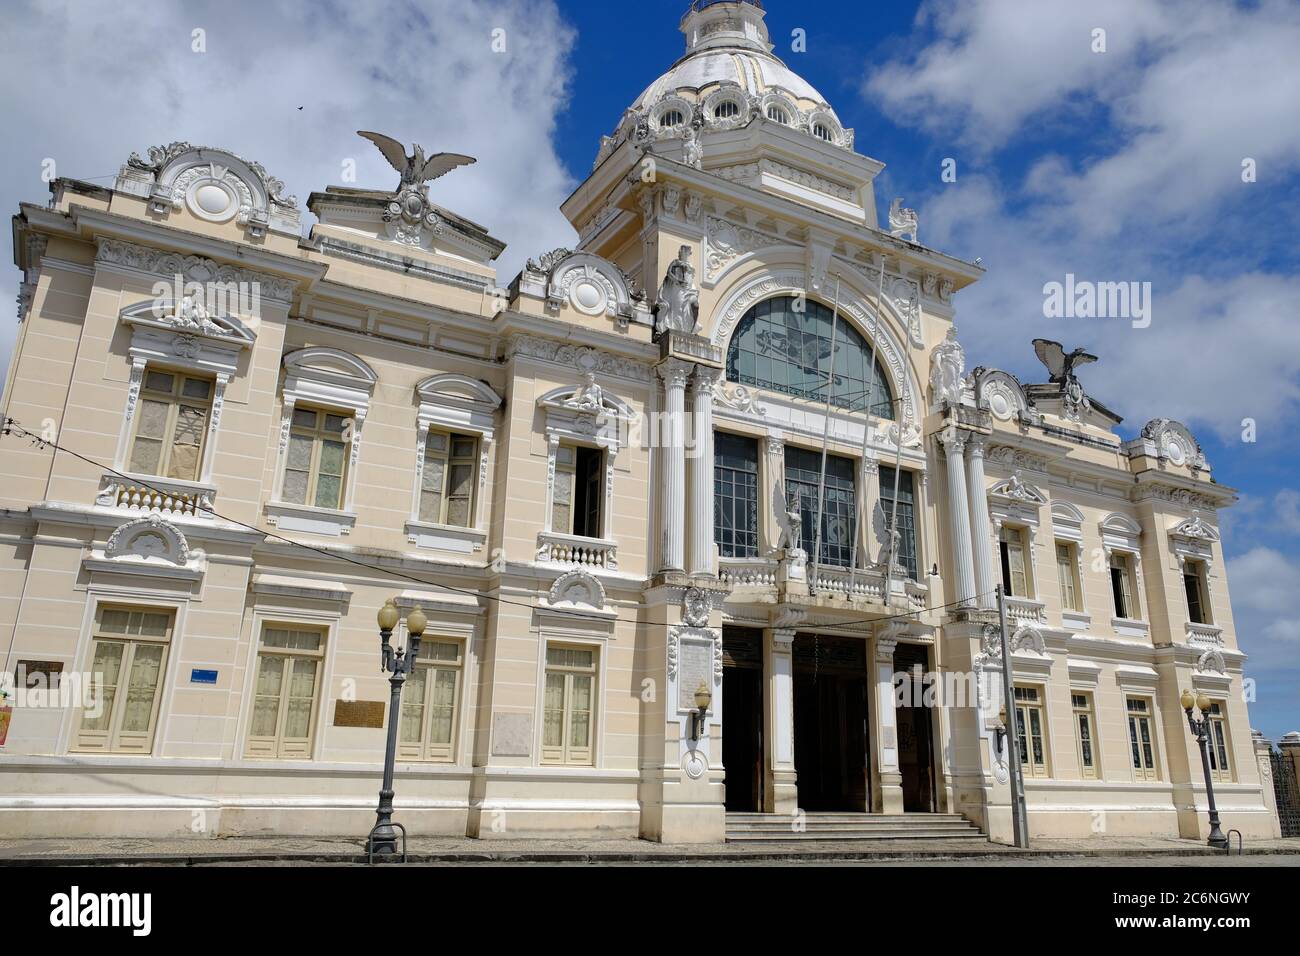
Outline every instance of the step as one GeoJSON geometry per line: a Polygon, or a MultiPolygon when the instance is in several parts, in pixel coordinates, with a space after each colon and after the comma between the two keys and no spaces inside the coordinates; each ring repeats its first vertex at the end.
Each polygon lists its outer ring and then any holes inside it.
{"type": "Polygon", "coordinates": [[[815,841],[844,842],[930,840],[973,842],[985,842],[985,836],[977,830],[954,833],[946,831],[901,829],[892,831],[866,832],[854,831],[811,831],[778,833],[766,832],[752,832],[740,833],[728,831],[726,837],[727,842],[766,842],[770,843],[815,841]]]}

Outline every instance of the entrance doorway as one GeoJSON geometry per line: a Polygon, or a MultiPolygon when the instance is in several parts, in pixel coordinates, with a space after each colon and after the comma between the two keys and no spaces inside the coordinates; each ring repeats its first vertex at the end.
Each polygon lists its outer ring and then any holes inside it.
{"type": "Polygon", "coordinates": [[[896,679],[895,688],[899,687],[897,674],[907,675],[901,684],[902,699],[895,710],[898,735],[898,755],[905,812],[932,812],[936,810],[934,777],[932,708],[926,705],[926,683],[924,678],[929,668],[928,647],[899,643],[894,654],[896,679]]]}
{"type": "Polygon", "coordinates": [[[759,812],[763,810],[764,791],[763,700],[762,632],[748,629],[723,627],[723,700],[724,716],[722,757],[725,774],[725,809],[731,812],[759,812]]]}
{"type": "Polygon", "coordinates": [[[865,640],[799,634],[795,638],[793,650],[795,759],[799,807],[810,812],[869,810],[868,704],[865,640]]]}

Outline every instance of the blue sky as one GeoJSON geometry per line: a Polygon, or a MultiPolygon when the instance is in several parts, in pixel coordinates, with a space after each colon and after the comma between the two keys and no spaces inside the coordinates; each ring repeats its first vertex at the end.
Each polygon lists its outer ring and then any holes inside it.
{"type": "MultiPolygon", "coordinates": [[[[989,274],[955,300],[969,366],[985,364],[1040,378],[1028,340],[1039,335],[1091,348],[1102,360],[1080,372],[1088,391],[1124,416],[1126,436],[1157,415],[1180,419],[1199,435],[1218,480],[1240,490],[1242,502],[1223,517],[1237,632],[1259,685],[1252,722],[1272,738],[1300,727],[1300,480],[1294,437],[1300,408],[1300,246],[1300,4],[1284,0],[1236,3],[1212,0],[939,0],[890,3],[769,1],[768,21],[777,54],[821,91],[856,134],[856,149],[888,164],[877,183],[881,211],[895,195],[919,212],[921,242],[965,258],[982,257],[989,274]],[[1151,281],[1154,319],[1146,330],[1117,319],[1044,319],[1042,286],[1068,273],[1095,281],[1151,281]],[[939,180],[944,158],[957,161],[957,182],[939,180]],[[790,51],[794,29],[806,31],[807,52],[790,51]],[[1242,442],[1244,418],[1254,419],[1258,440],[1242,442]],[[1240,164],[1250,158],[1258,180],[1243,183],[1240,164]],[[1094,50],[1097,28],[1106,30],[1106,51],[1094,50]]],[[[226,147],[263,163],[303,200],[355,159],[361,185],[386,186],[392,173],[354,130],[365,128],[480,157],[477,166],[433,185],[433,199],[477,220],[511,244],[500,264],[507,280],[527,256],[574,239],[557,206],[590,169],[601,135],[612,131],[624,108],[684,49],[677,25],[686,0],[621,3],[555,0],[329,0],[308,6],[289,0],[199,0],[183,5],[141,0],[125,18],[112,5],[32,0],[11,6],[0,40],[0,116],[13,134],[0,143],[0,204],[47,200],[41,163],[54,158],[58,173],[107,183],[131,151],[176,139],[226,147]],[[506,52],[489,52],[494,29],[505,29],[506,52]]],[[[14,324],[0,322],[0,363],[6,364],[14,324]]],[[[19,278],[11,267],[0,278],[0,295],[13,296],[19,278]]]]}

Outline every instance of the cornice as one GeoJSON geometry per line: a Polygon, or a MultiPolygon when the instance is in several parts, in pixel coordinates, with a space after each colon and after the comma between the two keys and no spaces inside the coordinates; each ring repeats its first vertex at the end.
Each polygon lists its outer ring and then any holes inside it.
{"type": "Polygon", "coordinates": [[[328,266],[296,256],[253,247],[242,243],[194,233],[190,231],[76,205],[69,213],[77,234],[86,239],[110,238],[142,246],[166,254],[191,255],[205,257],[267,274],[284,273],[278,280],[302,283],[309,288],[327,273],[328,266]]]}

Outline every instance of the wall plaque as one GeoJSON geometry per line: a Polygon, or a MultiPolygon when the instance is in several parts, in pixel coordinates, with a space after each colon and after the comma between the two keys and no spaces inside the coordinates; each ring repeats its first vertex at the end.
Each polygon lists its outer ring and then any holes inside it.
{"type": "Polygon", "coordinates": [[[334,727],[384,728],[385,703],[381,701],[353,701],[337,700],[334,715],[334,727]]]}
{"type": "Polygon", "coordinates": [[[694,696],[699,687],[702,683],[712,692],[712,676],[713,644],[684,639],[680,639],[678,683],[678,710],[696,710],[694,696]]]}
{"type": "Polygon", "coordinates": [[[532,715],[513,713],[493,713],[492,754],[500,756],[521,756],[526,757],[531,754],[532,730],[533,726],[532,715]]]}
{"type": "Polygon", "coordinates": [[[18,660],[14,675],[15,687],[22,689],[57,689],[64,666],[62,661],[48,661],[18,660]]]}

